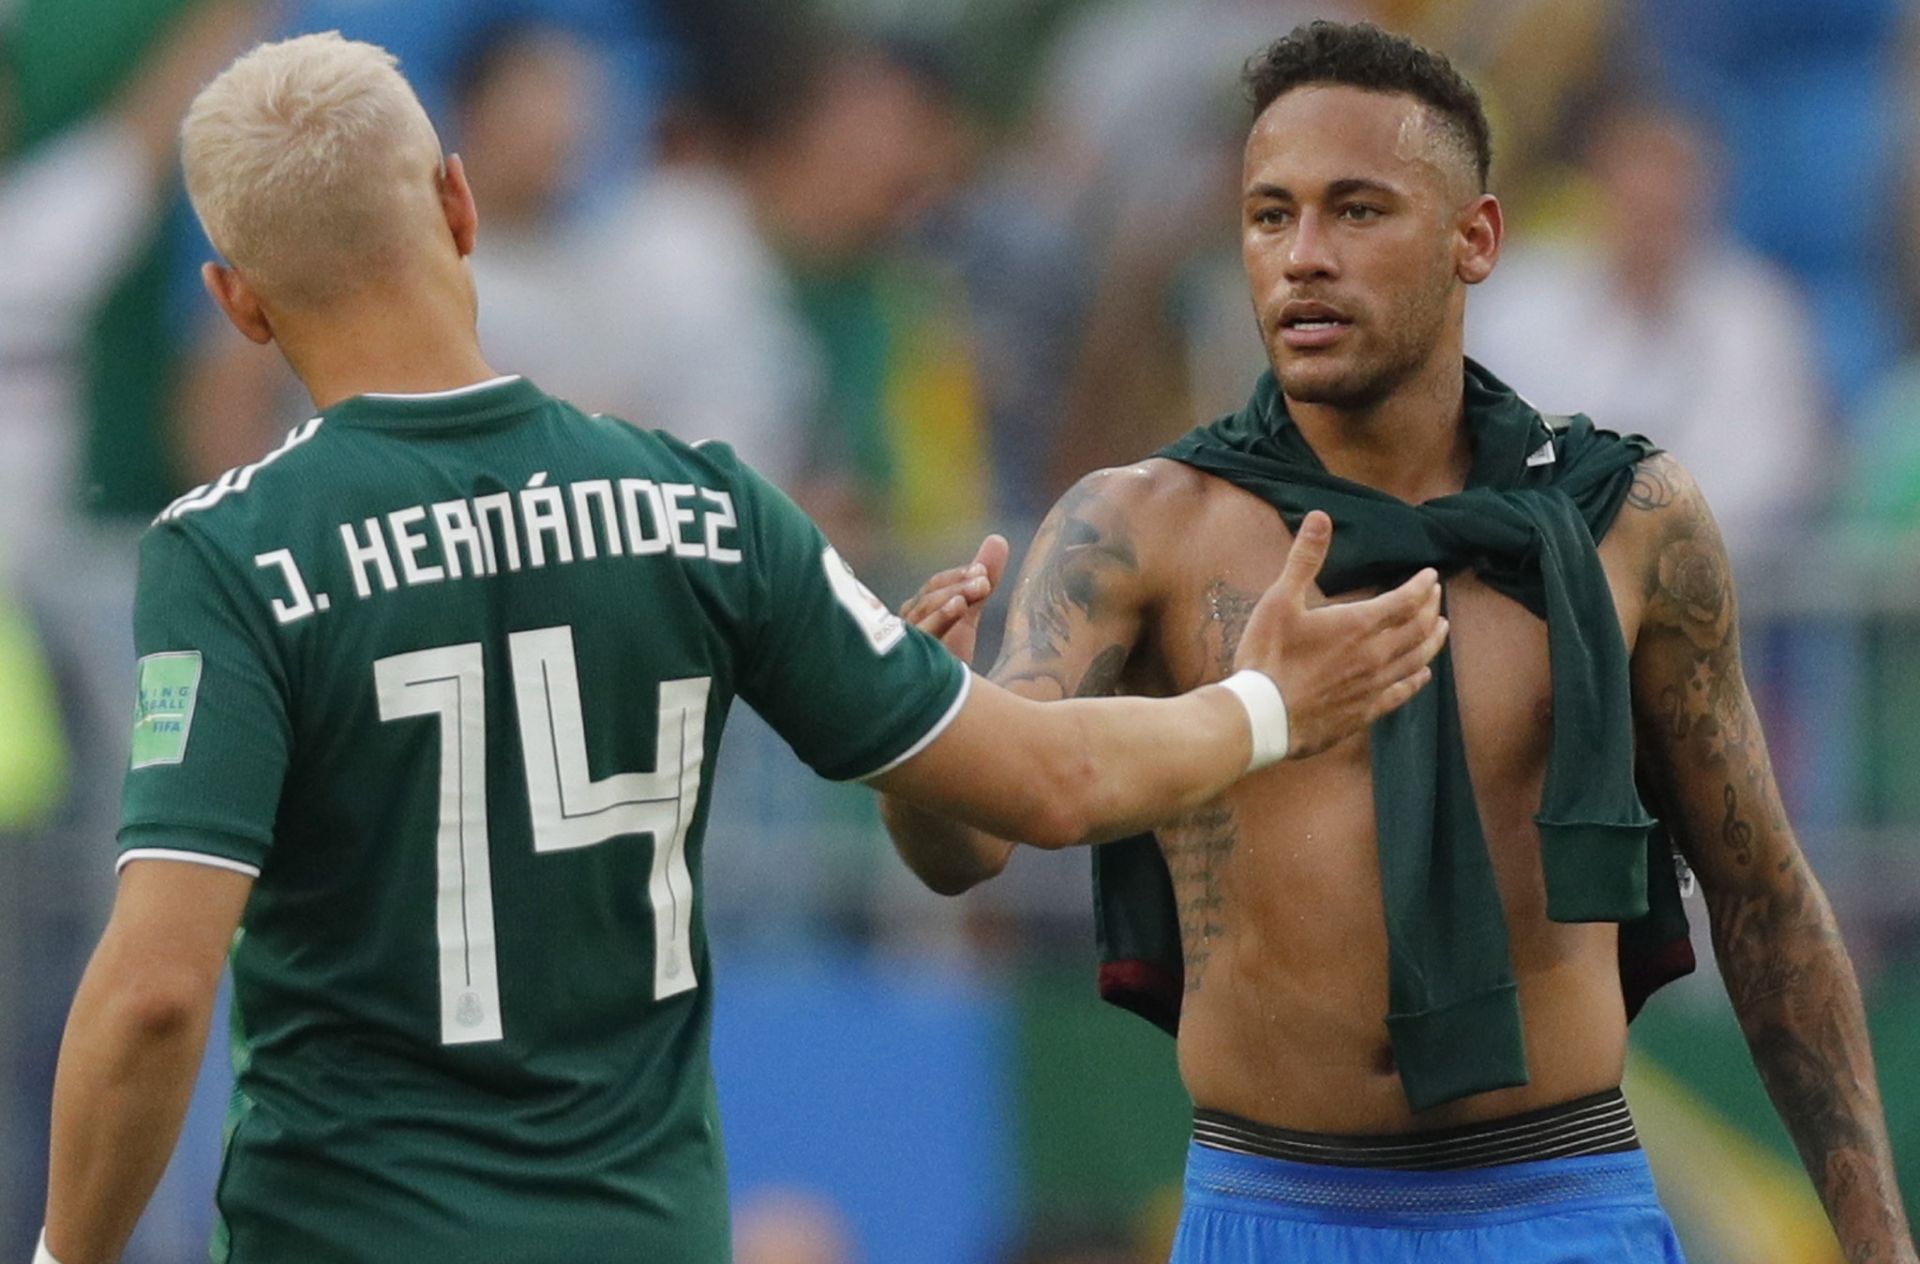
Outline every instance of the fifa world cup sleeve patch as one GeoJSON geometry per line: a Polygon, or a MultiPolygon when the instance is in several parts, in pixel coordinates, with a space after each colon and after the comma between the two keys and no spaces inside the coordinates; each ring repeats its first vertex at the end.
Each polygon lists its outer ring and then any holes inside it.
{"type": "Polygon", "coordinates": [[[836,600],[853,619],[877,655],[884,655],[900,642],[907,632],[901,617],[894,614],[863,584],[836,550],[829,545],[822,554],[822,565],[836,600]]]}
{"type": "Polygon", "coordinates": [[[137,698],[131,744],[131,768],[136,769],[158,765],[178,764],[183,761],[202,675],[202,655],[198,650],[155,653],[139,658],[137,666],[137,698]]]}

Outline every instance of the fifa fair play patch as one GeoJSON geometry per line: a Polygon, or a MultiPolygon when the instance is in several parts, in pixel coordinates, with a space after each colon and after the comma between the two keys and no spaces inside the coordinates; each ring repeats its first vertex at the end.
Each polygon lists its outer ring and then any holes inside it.
{"type": "Polygon", "coordinates": [[[177,764],[183,761],[202,672],[202,657],[199,651],[162,652],[140,658],[137,665],[137,699],[131,746],[131,767],[137,769],[156,765],[177,764]]]}
{"type": "Polygon", "coordinates": [[[901,618],[890,611],[860,580],[835,549],[830,546],[822,554],[822,564],[834,597],[861,630],[876,655],[885,655],[906,636],[906,628],[901,618]]]}

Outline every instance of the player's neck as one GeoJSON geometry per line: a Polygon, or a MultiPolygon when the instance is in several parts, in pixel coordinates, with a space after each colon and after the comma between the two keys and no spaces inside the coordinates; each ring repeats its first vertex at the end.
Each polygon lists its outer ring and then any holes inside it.
{"type": "Polygon", "coordinates": [[[1328,472],[1415,504],[1462,490],[1471,465],[1472,443],[1463,421],[1464,366],[1457,352],[1435,355],[1421,370],[1380,401],[1357,409],[1287,400],[1289,414],[1328,472]]]}
{"type": "Polygon", "coordinates": [[[497,377],[480,351],[470,303],[455,295],[388,296],[370,296],[326,313],[325,318],[283,320],[275,325],[276,339],[319,411],[350,397],[372,392],[406,394],[452,390],[497,377]]]}

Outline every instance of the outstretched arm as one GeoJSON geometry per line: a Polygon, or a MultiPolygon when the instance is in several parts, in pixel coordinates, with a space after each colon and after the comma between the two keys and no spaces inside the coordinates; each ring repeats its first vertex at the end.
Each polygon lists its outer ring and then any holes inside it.
{"type": "Polygon", "coordinates": [[[1909,1264],[1916,1259],[1897,1189],[1859,989],[1833,913],[1789,826],[1741,667],[1735,604],[1724,545],[1695,483],[1671,457],[1659,456],[1641,464],[1621,525],[1646,538],[1645,611],[1633,657],[1634,701],[1640,756],[1662,814],[1703,886],[1721,973],[1761,1077],[1793,1139],[1850,1261],[1909,1264]]]}
{"type": "Polygon", "coordinates": [[[1333,605],[1318,603],[1314,583],[1333,531],[1325,513],[1306,518],[1277,579],[1255,606],[1234,658],[1267,702],[1243,707],[1230,691],[1236,679],[1168,699],[1065,698],[1044,705],[983,683],[948,730],[926,750],[877,781],[883,790],[924,810],[913,814],[894,804],[888,819],[902,853],[929,884],[982,863],[968,836],[948,830],[930,813],[958,818],[990,833],[1050,846],[1120,837],[1210,799],[1250,769],[1282,757],[1316,753],[1408,700],[1429,678],[1427,665],[1446,637],[1437,576],[1427,569],[1392,591],[1366,601],[1333,605]],[[918,816],[926,819],[927,833],[903,837],[918,816]]]}

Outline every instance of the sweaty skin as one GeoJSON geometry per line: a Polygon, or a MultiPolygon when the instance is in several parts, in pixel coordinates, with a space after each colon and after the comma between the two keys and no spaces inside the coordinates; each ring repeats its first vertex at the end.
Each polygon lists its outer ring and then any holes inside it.
{"type": "MultiPolygon", "coordinates": [[[[1545,771],[1551,711],[1545,624],[1468,575],[1447,583],[1454,661],[1470,769],[1511,931],[1511,950],[1530,1056],[1531,1083],[1412,1116],[1392,1061],[1382,1020],[1388,979],[1368,744],[1363,733],[1311,758],[1278,763],[1156,832],[1175,882],[1187,972],[1178,1050],[1183,1079],[1196,1104],[1282,1127],[1325,1132],[1394,1132],[1498,1117],[1617,1086],[1624,1059],[1625,1025],[1611,924],[1565,925],[1547,922],[1535,812],[1545,771]]],[[[1041,695],[1173,694],[1226,676],[1252,603],[1278,573],[1291,537],[1273,509],[1238,488],[1174,462],[1156,460],[1083,479],[1035,544],[1034,562],[1020,584],[997,680],[1041,695]]],[[[1631,646],[1644,604],[1646,535],[1625,511],[1601,552],[1631,646]]]]}

